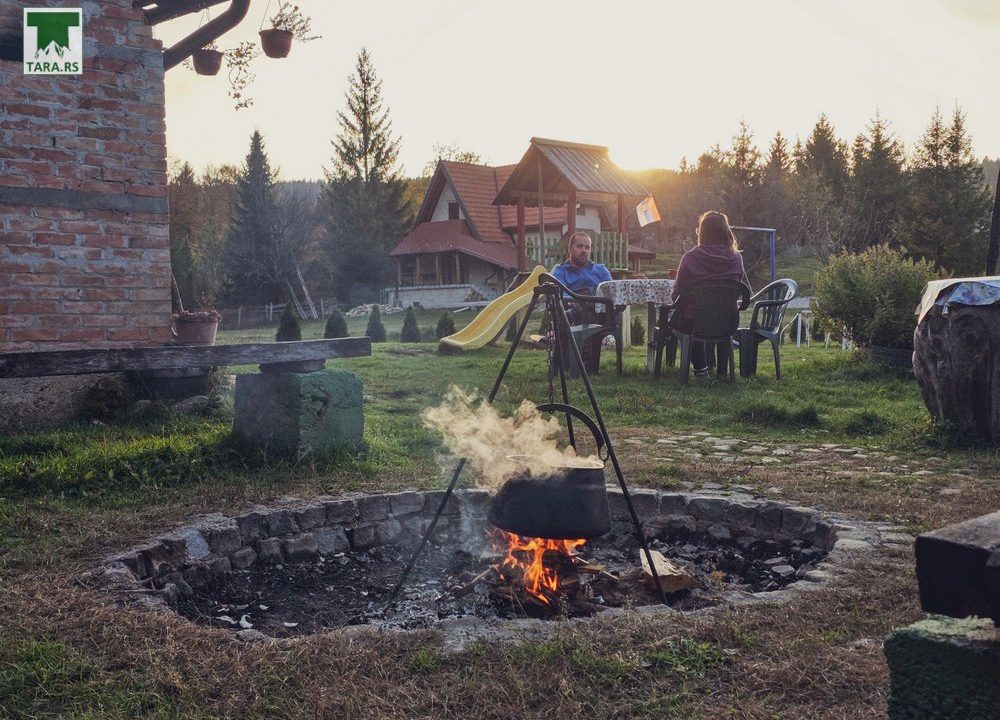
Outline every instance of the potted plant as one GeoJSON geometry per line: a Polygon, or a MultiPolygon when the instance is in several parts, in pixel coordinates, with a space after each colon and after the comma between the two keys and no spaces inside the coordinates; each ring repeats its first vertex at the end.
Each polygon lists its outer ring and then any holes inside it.
{"type": "Polygon", "coordinates": [[[311,18],[302,14],[300,8],[285,0],[280,3],[275,15],[270,18],[271,27],[260,31],[261,46],[266,56],[274,58],[284,58],[289,54],[293,39],[298,39],[302,42],[307,42],[320,36],[311,36],[311,18]]]}
{"type": "Polygon", "coordinates": [[[192,60],[195,71],[201,75],[214,76],[220,71],[223,58],[223,52],[219,50],[215,43],[196,50],[192,54],[192,60]]]}
{"type": "Polygon", "coordinates": [[[214,345],[216,332],[222,316],[217,310],[211,307],[211,303],[207,297],[203,295],[198,309],[191,311],[182,309],[172,315],[173,325],[173,331],[177,344],[186,345],[214,345]]]}

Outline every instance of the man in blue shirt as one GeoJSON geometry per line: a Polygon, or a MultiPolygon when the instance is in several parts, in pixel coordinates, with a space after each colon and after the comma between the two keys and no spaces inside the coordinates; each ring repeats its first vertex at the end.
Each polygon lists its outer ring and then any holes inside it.
{"type": "MultiPolygon", "coordinates": [[[[587,233],[579,231],[570,236],[568,247],[569,259],[553,268],[552,275],[570,290],[585,295],[595,295],[598,284],[613,279],[605,265],[591,261],[592,241],[587,233]]],[[[567,315],[571,324],[575,323],[583,319],[585,309],[575,302],[570,301],[566,303],[567,315]]]]}

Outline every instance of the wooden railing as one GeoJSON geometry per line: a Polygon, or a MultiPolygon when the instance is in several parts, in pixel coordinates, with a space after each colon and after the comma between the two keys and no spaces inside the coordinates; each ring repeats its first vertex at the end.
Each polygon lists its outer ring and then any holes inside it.
{"type": "MultiPolygon", "coordinates": [[[[628,241],[627,233],[611,232],[591,233],[593,241],[593,247],[591,257],[594,262],[601,263],[613,270],[621,270],[628,269],[627,247],[628,241]]],[[[537,237],[526,241],[527,266],[532,268],[535,264],[551,268],[567,259],[564,242],[561,238],[545,238],[544,246],[540,245],[537,237]]]]}

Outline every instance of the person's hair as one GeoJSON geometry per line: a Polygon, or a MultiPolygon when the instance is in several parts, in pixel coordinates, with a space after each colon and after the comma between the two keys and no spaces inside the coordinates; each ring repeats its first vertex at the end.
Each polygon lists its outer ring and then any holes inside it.
{"type": "Polygon", "coordinates": [[[572,245],[574,237],[580,236],[584,237],[592,242],[592,239],[590,235],[584,231],[579,230],[567,236],[566,243],[567,251],[572,245]]]}
{"type": "Polygon", "coordinates": [[[728,217],[723,213],[716,211],[707,211],[700,216],[697,234],[698,244],[706,246],[728,246],[734,252],[738,252],[739,248],[737,240],[730,226],[728,217]]]}

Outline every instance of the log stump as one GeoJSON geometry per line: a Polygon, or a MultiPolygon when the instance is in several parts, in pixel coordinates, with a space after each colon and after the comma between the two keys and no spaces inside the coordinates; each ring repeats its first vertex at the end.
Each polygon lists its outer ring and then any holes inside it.
{"type": "Polygon", "coordinates": [[[996,444],[1000,441],[1000,304],[975,306],[967,305],[952,305],[945,316],[940,306],[931,307],[914,331],[914,373],[926,406],[936,421],[949,423],[957,432],[975,439],[996,444]]]}

